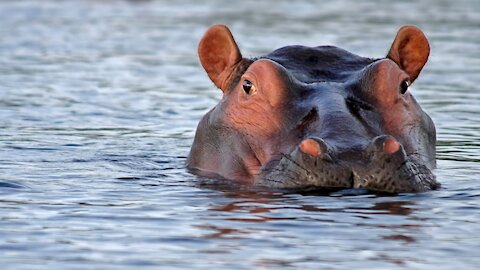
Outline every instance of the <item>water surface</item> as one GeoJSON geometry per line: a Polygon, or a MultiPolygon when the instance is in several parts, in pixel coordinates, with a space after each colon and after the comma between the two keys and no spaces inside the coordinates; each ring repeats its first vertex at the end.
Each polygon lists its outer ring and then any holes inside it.
{"type": "Polygon", "coordinates": [[[480,3],[474,0],[444,1],[304,1],[201,1],[0,1],[0,264],[3,269],[131,269],[135,267],[159,269],[476,269],[480,263],[480,151],[480,3]],[[440,191],[394,196],[320,196],[316,194],[287,194],[203,182],[185,170],[185,162],[199,118],[221,98],[221,92],[215,89],[198,63],[195,48],[203,33],[214,23],[229,24],[245,56],[256,56],[288,44],[319,45],[336,45],[363,56],[380,57],[385,56],[399,26],[413,23],[424,30],[432,44],[431,58],[412,90],[423,107],[435,121],[438,134],[438,180],[444,185],[440,191]]]}

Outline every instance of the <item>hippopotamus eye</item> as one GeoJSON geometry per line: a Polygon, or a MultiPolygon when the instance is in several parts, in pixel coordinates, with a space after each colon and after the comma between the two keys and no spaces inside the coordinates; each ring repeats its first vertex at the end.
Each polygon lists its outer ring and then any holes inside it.
{"type": "Polygon", "coordinates": [[[248,80],[244,80],[242,85],[243,89],[247,95],[250,95],[254,93],[254,86],[252,82],[248,80]]]}
{"type": "Polygon", "coordinates": [[[402,95],[406,93],[409,87],[409,83],[410,84],[408,80],[404,80],[404,82],[403,80],[400,86],[400,91],[402,95]]]}

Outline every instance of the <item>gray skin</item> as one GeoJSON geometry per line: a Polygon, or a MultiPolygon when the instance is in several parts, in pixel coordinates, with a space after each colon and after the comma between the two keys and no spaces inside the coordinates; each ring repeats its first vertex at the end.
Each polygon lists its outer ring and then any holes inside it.
{"type": "Polygon", "coordinates": [[[405,80],[409,85],[417,78],[428,57],[429,47],[425,37],[419,29],[411,26],[401,28],[386,58],[376,59],[362,57],[333,46],[308,47],[302,46],[289,46],[278,49],[267,55],[252,59],[242,57],[227,27],[218,25],[212,27],[205,35],[199,46],[200,61],[213,82],[225,93],[219,104],[205,115],[200,122],[187,163],[188,167],[195,173],[212,177],[220,177],[243,183],[286,189],[339,188],[364,188],[375,191],[388,192],[421,192],[435,189],[440,186],[432,172],[435,167],[435,152],[436,132],[431,118],[422,110],[409,90],[401,88],[405,80]],[[245,81],[253,82],[255,92],[246,91],[245,81]]]}

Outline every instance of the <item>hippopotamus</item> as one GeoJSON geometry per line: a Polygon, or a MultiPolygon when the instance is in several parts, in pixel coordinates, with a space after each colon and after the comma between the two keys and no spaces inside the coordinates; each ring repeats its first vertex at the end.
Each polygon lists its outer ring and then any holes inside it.
{"type": "Polygon", "coordinates": [[[433,121],[422,109],[413,96],[411,86],[418,77],[428,58],[430,51],[429,43],[423,32],[415,26],[404,26],[400,28],[385,58],[363,57],[334,46],[309,47],[297,45],[281,47],[266,55],[244,59],[227,25],[215,25],[208,29],[199,43],[198,52],[201,64],[214,85],[224,93],[218,104],[204,115],[198,125],[186,166],[194,173],[203,176],[229,180],[248,185],[258,185],[276,189],[360,189],[386,193],[421,192],[435,189],[440,186],[432,172],[436,165],[436,131],[433,121]]]}

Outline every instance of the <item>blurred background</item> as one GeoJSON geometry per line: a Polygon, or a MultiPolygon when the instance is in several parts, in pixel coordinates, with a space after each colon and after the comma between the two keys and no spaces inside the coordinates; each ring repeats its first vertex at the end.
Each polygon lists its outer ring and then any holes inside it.
{"type": "Polygon", "coordinates": [[[363,269],[370,268],[393,269],[475,269],[480,263],[479,213],[480,109],[480,2],[475,0],[375,1],[227,1],[216,0],[146,1],[26,1],[0,1],[0,263],[2,269],[128,269],[133,267],[176,269],[363,269]],[[198,41],[211,24],[228,24],[246,58],[261,55],[286,45],[299,44],[310,46],[336,45],[361,56],[384,57],[398,29],[405,24],[418,25],[431,42],[431,58],[411,91],[437,124],[438,179],[445,188],[434,192],[387,197],[374,195],[351,196],[277,193],[204,181],[186,172],[184,163],[200,117],[218,102],[222,93],[214,87],[199,64],[196,52],[198,41]]]}

